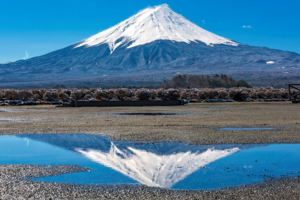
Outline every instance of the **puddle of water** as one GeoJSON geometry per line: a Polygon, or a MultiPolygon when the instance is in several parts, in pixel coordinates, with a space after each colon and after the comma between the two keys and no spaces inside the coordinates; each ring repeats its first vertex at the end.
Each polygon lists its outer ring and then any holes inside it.
{"type": "Polygon", "coordinates": [[[113,185],[124,184],[141,184],[156,187],[176,189],[199,190],[210,190],[264,182],[268,178],[278,178],[288,176],[300,176],[300,144],[249,145],[191,145],[179,143],[144,143],[113,141],[106,137],[94,135],[76,134],[62,134],[58,135],[46,134],[34,134],[18,136],[0,136],[0,164],[22,164],[45,165],[77,165],[91,169],[87,172],[81,172],[33,179],[37,181],[56,182],[60,183],[113,185]]]}
{"type": "Polygon", "coordinates": [[[269,131],[274,130],[274,128],[266,127],[228,127],[224,128],[221,128],[218,130],[223,131],[269,131]]]}
{"type": "Polygon", "coordinates": [[[126,115],[131,116],[165,116],[180,115],[177,113],[118,113],[119,115],[123,115],[128,116],[126,115]]]}
{"type": "Polygon", "coordinates": [[[233,109],[231,107],[227,106],[211,106],[213,107],[208,107],[209,110],[214,111],[220,111],[233,109]]]}

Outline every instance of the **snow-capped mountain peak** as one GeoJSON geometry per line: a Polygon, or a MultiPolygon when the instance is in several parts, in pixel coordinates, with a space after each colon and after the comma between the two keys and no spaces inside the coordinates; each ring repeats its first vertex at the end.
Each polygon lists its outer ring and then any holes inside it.
{"type": "Polygon", "coordinates": [[[172,11],[167,4],[151,7],[150,7],[143,10],[126,20],[112,27],[89,38],[77,45],[76,47],[83,47],[81,46],[90,47],[103,44],[107,44],[112,52],[119,47],[125,45],[129,48],[131,48],[160,40],[167,40],[177,42],[191,43],[192,42],[202,42],[209,45],[223,44],[233,46],[237,46],[239,44],[230,40],[207,31],[191,22],[184,17],[172,11]]]}

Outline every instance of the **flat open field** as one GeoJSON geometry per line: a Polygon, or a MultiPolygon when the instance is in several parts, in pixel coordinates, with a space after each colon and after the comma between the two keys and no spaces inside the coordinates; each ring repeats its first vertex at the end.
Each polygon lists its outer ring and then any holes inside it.
{"type": "MultiPolygon", "coordinates": [[[[50,106],[6,107],[0,107],[0,134],[39,133],[78,133],[105,134],[119,140],[163,141],[170,140],[201,144],[252,143],[300,143],[300,105],[283,102],[281,103],[228,103],[206,104],[193,104],[175,107],[139,107],[105,108],[66,108],[50,106]],[[230,127],[249,127],[274,128],[274,130],[258,131],[222,131],[218,129],[230,127]],[[164,115],[153,116],[153,113],[168,114],[164,115]],[[140,113],[137,116],[131,113],[140,113]]],[[[299,177],[269,181],[265,183],[237,188],[214,191],[176,191],[145,187],[127,187],[78,186],[59,184],[39,183],[30,181],[25,177],[56,174],[79,170],[71,167],[54,168],[31,166],[12,166],[0,166],[0,199],[41,199],[164,199],[300,199],[300,184],[299,177]]]]}
{"type": "Polygon", "coordinates": [[[0,133],[5,134],[28,133],[99,133],[111,136],[116,139],[151,141],[172,140],[203,144],[232,143],[293,143],[300,142],[300,105],[283,102],[281,103],[232,103],[202,104],[190,104],[185,106],[171,107],[132,107],[110,108],[66,108],[51,106],[6,107],[0,107],[0,133]],[[228,127],[257,127],[274,128],[274,130],[256,131],[221,131],[218,129],[228,127]],[[162,115],[158,116],[146,115],[132,115],[132,113],[159,113],[176,114],[174,115],[162,115]]]}

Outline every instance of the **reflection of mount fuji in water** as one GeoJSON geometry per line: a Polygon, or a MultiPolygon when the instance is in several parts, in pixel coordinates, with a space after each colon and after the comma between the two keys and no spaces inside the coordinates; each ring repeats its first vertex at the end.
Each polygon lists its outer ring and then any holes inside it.
{"type": "Polygon", "coordinates": [[[76,150],[86,157],[96,162],[112,168],[136,180],[142,184],[149,186],[157,187],[170,188],[176,183],[185,178],[200,168],[208,164],[238,151],[238,148],[225,149],[225,150],[208,149],[204,151],[201,149],[192,151],[188,150],[182,150],[179,152],[174,148],[174,152],[169,151],[170,154],[166,155],[157,154],[153,152],[128,146],[126,149],[119,148],[112,142],[109,152],[104,152],[100,150],[90,149],[86,150],[78,149],[76,150]]]}
{"type": "Polygon", "coordinates": [[[52,135],[30,135],[20,136],[47,143],[67,149],[78,152],[87,158],[95,162],[115,170],[135,180],[144,185],[156,187],[170,188],[175,184],[184,179],[199,169],[213,162],[237,152],[239,148],[231,146],[218,146],[216,149],[212,146],[197,146],[178,143],[152,143],[152,144],[128,142],[123,142],[119,141],[113,142],[106,137],[94,135],[76,134],[68,134],[52,135]]]}

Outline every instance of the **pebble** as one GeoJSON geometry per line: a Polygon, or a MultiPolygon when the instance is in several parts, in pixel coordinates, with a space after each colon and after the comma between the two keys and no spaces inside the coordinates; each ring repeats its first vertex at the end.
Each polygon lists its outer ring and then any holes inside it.
{"type": "Polygon", "coordinates": [[[19,165],[0,165],[0,200],[29,199],[39,199],[52,200],[57,199],[61,200],[68,199],[84,200],[89,199],[111,199],[134,200],[163,200],[168,199],[177,200],[216,199],[244,199],[269,200],[273,199],[288,200],[300,200],[300,177],[296,177],[287,179],[271,180],[263,184],[242,187],[238,188],[215,191],[180,191],[170,190],[140,186],[92,186],[72,185],[49,183],[34,182],[30,180],[30,177],[34,177],[55,175],[86,170],[76,166],[41,166],[19,165]]]}

